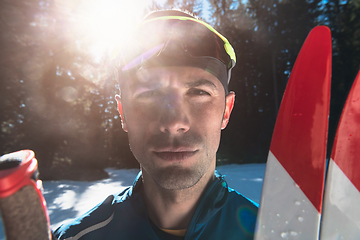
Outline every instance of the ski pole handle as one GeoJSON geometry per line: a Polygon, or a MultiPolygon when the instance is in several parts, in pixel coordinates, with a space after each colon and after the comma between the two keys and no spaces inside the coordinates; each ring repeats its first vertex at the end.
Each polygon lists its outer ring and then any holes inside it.
{"type": "Polygon", "coordinates": [[[38,174],[37,165],[37,160],[35,159],[34,152],[29,149],[20,151],[4,155],[0,158],[0,207],[6,238],[8,240],[18,240],[22,239],[35,240],[47,240],[51,239],[51,233],[49,219],[47,212],[45,200],[41,192],[42,185],[40,180],[37,179],[38,174]]]}

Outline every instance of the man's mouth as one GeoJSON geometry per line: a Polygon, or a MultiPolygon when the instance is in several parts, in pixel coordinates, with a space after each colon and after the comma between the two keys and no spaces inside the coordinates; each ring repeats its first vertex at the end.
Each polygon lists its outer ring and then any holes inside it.
{"type": "Polygon", "coordinates": [[[154,153],[160,158],[167,161],[182,161],[193,156],[194,155],[199,151],[197,150],[188,150],[184,151],[180,150],[175,150],[177,151],[155,151],[154,153]]]}

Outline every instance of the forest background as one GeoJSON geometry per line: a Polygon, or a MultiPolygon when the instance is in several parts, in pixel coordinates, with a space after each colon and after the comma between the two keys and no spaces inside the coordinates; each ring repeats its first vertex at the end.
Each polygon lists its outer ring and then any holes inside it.
{"type": "MultiPolygon", "coordinates": [[[[90,17],[85,11],[84,2],[92,2],[96,0],[0,0],[0,155],[22,149],[33,149],[38,160],[42,180],[68,179],[73,180],[94,180],[106,177],[106,172],[102,170],[108,167],[131,168],[139,167],[129,148],[126,133],[122,131],[114,97],[117,92],[117,84],[109,58],[110,51],[105,51],[98,36],[108,34],[100,31],[107,26],[100,26],[92,37],[87,30],[101,22],[98,15],[99,9],[92,12],[90,17]],[[85,19],[90,20],[87,27],[78,25],[85,19]]],[[[223,132],[217,159],[218,165],[233,163],[262,163],[266,161],[277,113],[293,64],[306,37],[312,28],[318,25],[326,25],[331,29],[333,45],[332,78],[328,156],[330,152],[340,114],[348,92],[360,66],[360,0],[203,0],[165,0],[161,2],[151,1],[141,12],[142,16],[153,10],[173,7],[188,10],[202,17],[228,38],[237,53],[237,64],[232,73],[230,89],[236,92],[236,101],[230,123],[223,132]]],[[[133,26],[135,14],[120,24],[112,23],[110,33],[117,33],[118,39],[124,39],[128,36],[119,26],[133,26]]],[[[117,14],[128,14],[125,5],[117,14]]]]}

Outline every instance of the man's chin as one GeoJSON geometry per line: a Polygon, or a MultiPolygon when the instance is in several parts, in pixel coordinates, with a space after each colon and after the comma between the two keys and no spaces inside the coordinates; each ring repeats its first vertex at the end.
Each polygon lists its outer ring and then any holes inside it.
{"type": "Polygon", "coordinates": [[[187,189],[192,187],[198,183],[204,174],[201,173],[192,169],[183,168],[176,166],[172,166],[166,168],[157,170],[157,173],[152,175],[152,177],[156,184],[165,189],[170,190],[178,190],[187,189]]]}

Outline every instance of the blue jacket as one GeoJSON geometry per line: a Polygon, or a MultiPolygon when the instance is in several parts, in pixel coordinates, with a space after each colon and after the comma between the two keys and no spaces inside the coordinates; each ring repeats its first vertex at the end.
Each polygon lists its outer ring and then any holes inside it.
{"type": "MultiPolygon", "coordinates": [[[[84,240],[115,240],[123,239],[128,240],[161,239],[172,239],[161,231],[149,220],[145,206],[139,190],[142,186],[141,175],[141,171],[135,181],[133,186],[128,188],[118,195],[111,195],[105,201],[94,208],[84,215],[58,228],[53,234],[59,239],[84,240]]],[[[200,239],[209,240],[214,239],[218,240],[239,239],[244,240],[253,239],[255,225],[258,207],[258,205],[227,186],[227,184],[221,175],[216,174],[216,178],[207,189],[190,223],[186,233],[185,240],[196,239],[200,239]]]]}

